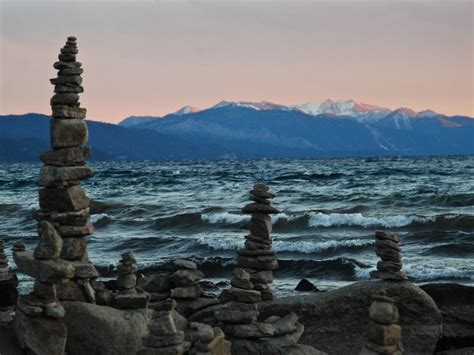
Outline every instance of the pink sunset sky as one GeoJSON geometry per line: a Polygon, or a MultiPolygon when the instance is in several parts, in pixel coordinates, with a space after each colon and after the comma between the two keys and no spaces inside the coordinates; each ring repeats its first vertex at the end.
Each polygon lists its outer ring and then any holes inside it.
{"type": "Polygon", "coordinates": [[[83,63],[85,92],[81,99],[82,106],[88,108],[88,118],[116,123],[129,115],[163,115],[188,105],[206,108],[222,100],[270,101],[286,105],[322,101],[326,99],[350,99],[391,108],[408,107],[418,111],[428,108],[441,113],[474,116],[474,12],[474,1],[331,1],[236,1],[183,1],[84,1],[0,0],[1,22],[1,71],[0,114],[17,114],[29,112],[50,113],[49,102],[53,88],[49,81],[56,73],[52,66],[68,34],[78,36],[79,60],[83,63]]]}

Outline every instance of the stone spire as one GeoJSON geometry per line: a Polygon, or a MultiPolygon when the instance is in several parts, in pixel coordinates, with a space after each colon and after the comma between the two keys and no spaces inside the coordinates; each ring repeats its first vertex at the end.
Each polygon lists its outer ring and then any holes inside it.
{"type": "Polygon", "coordinates": [[[58,286],[59,299],[96,302],[93,287],[94,281],[98,274],[93,265],[89,262],[86,249],[87,245],[86,237],[93,233],[94,229],[89,217],[89,200],[79,183],[92,175],[92,169],[84,163],[91,151],[86,146],[88,138],[88,132],[85,120],[86,114],[86,109],[80,107],[79,96],[83,91],[81,74],[83,73],[82,64],[76,61],[76,56],[78,52],[76,37],[69,36],[58,57],[59,61],[54,64],[54,68],[59,69],[57,78],[50,80],[54,87],[54,94],[50,101],[52,109],[52,119],[50,123],[51,145],[53,149],[44,153],[39,157],[44,164],[40,172],[38,182],[40,187],[39,194],[40,211],[34,214],[38,221],[49,221],[62,239],[62,246],[60,252],[60,258],[71,262],[75,269],[74,279],[58,286]]]}
{"type": "Polygon", "coordinates": [[[403,347],[401,341],[401,330],[400,326],[396,324],[399,319],[399,313],[392,298],[388,297],[385,291],[382,291],[378,294],[373,296],[373,301],[370,307],[369,312],[368,340],[361,350],[360,355],[401,355],[403,352],[403,347]]]}
{"type": "Polygon", "coordinates": [[[401,271],[402,267],[402,259],[400,253],[400,241],[398,236],[388,232],[379,230],[375,232],[376,242],[375,241],[376,253],[382,260],[377,263],[377,270],[371,272],[371,277],[385,280],[403,281],[407,279],[405,273],[401,271]]]}
{"type": "Polygon", "coordinates": [[[280,213],[279,210],[271,206],[271,201],[275,196],[265,184],[255,184],[253,188],[250,192],[250,200],[254,201],[242,208],[242,213],[251,214],[250,229],[250,235],[245,236],[245,248],[237,250],[237,265],[242,268],[250,274],[250,280],[252,284],[252,289],[261,293],[262,300],[271,300],[273,297],[271,289],[268,285],[273,281],[273,272],[278,266],[276,254],[272,247],[271,230],[272,232],[272,224],[270,215],[280,213]]]}

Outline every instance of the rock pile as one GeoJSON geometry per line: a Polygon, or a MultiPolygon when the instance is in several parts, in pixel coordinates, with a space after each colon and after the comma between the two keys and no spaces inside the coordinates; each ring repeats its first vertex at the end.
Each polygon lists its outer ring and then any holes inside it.
{"type": "MultiPolygon", "coordinates": [[[[273,279],[272,272],[278,265],[275,254],[271,247],[271,240],[270,235],[272,226],[269,214],[279,213],[279,211],[270,205],[270,199],[274,197],[265,184],[256,184],[251,192],[251,200],[256,201],[242,208],[242,212],[252,214],[250,229],[251,234],[246,237],[245,248],[238,250],[237,265],[232,274],[231,288],[223,291],[220,298],[224,305],[217,309],[214,314],[215,318],[219,321],[226,335],[232,341],[232,353],[239,354],[271,354],[290,353],[292,349],[298,353],[294,348],[299,346],[297,344],[304,331],[304,326],[298,322],[297,314],[291,313],[281,317],[273,315],[262,322],[258,322],[258,303],[264,299],[272,299],[272,294],[268,285],[273,279]]],[[[309,347],[305,351],[316,354],[316,349],[309,347]]]]}
{"type": "Polygon", "coordinates": [[[376,242],[375,241],[376,253],[382,260],[377,263],[377,270],[371,272],[371,277],[385,280],[403,281],[407,279],[405,273],[401,271],[402,267],[402,259],[400,253],[400,241],[398,236],[388,232],[379,230],[375,232],[376,242]]]}
{"type": "Polygon", "coordinates": [[[29,294],[19,298],[15,320],[15,328],[20,347],[36,354],[64,354],[66,339],[66,328],[62,319],[64,315],[64,308],[59,302],[57,294],[57,285],[74,276],[74,268],[66,261],[59,259],[62,247],[63,241],[52,224],[46,221],[41,221],[38,226],[38,234],[40,239],[36,248],[33,253],[24,251],[21,245],[16,246],[13,256],[19,270],[35,279],[33,291],[29,294]]]}
{"type": "MultiPolygon", "coordinates": [[[[250,229],[250,235],[245,236],[245,248],[237,250],[238,255],[236,260],[238,267],[245,269],[250,275],[250,280],[253,285],[252,289],[260,292],[262,300],[271,300],[273,297],[272,292],[268,284],[272,283],[273,279],[273,270],[277,269],[278,265],[275,251],[272,248],[272,240],[271,238],[272,224],[270,215],[280,213],[279,210],[271,206],[271,201],[275,196],[265,184],[255,184],[253,188],[250,192],[250,200],[254,201],[242,208],[242,213],[251,214],[250,229]]],[[[234,284],[243,284],[234,278],[234,284]]]]}
{"type": "Polygon", "coordinates": [[[176,301],[172,299],[168,299],[155,303],[154,309],[150,313],[150,320],[148,323],[148,333],[143,339],[143,348],[137,353],[140,355],[152,355],[156,354],[165,355],[177,355],[186,353],[190,349],[191,343],[185,340],[185,333],[187,326],[187,320],[176,311],[176,301]]]}
{"type": "Polygon", "coordinates": [[[17,285],[18,287],[18,280],[15,274],[11,273],[9,268],[8,261],[4,248],[4,241],[0,239],[0,308],[5,308],[15,306],[17,302],[18,296],[17,285]]]}
{"type": "Polygon", "coordinates": [[[199,283],[204,276],[202,272],[197,269],[197,264],[191,261],[178,259],[171,262],[172,264],[167,267],[167,271],[151,275],[139,280],[138,286],[151,294],[149,307],[153,309],[155,304],[168,298],[176,299],[178,305],[177,310],[186,317],[201,309],[210,305],[218,303],[218,301],[212,298],[203,297],[201,287],[199,283]]]}
{"type": "Polygon", "coordinates": [[[137,270],[136,265],[136,260],[134,256],[131,252],[122,253],[122,258],[119,262],[117,269],[119,273],[116,283],[118,293],[113,297],[112,306],[119,309],[132,309],[147,308],[148,294],[144,293],[142,289],[136,287],[137,285],[137,278],[136,274],[137,270]]]}
{"type": "Polygon", "coordinates": [[[59,299],[95,302],[95,293],[93,287],[98,274],[93,265],[89,262],[86,249],[87,245],[86,237],[92,233],[94,229],[89,217],[89,200],[79,182],[92,176],[92,169],[84,163],[90,152],[86,145],[88,138],[88,132],[85,120],[86,114],[86,109],[80,107],[79,96],[83,91],[81,74],[83,73],[82,64],[76,61],[76,55],[78,51],[75,37],[70,36],[58,57],[59,61],[54,64],[54,68],[59,70],[57,78],[51,79],[55,93],[51,99],[52,117],[50,128],[52,150],[43,153],[40,158],[44,164],[40,172],[38,182],[40,211],[35,213],[35,218],[39,221],[47,221],[52,224],[62,239],[62,247],[60,253],[60,257],[71,262],[75,269],[74,279],[58,286],[59,299]]]}
{"type": "Polygon", "coordinates": [[[189,352],[190,355],[231,355],[231,343],[225,339],[225,335],[222,329],[204,324],[195,322],[190,323],[185,337],[191,344],[191,348],[189,352]]]}
{"type": "Polygon", "coordinates": [[[387,297],[386,291],[383,291],[378,294],[373,296],[373,301],[370,307],[369,312],[368,340],[361,350],[360,355],[401,355],[403,352],[403,347],[401,341],[401,330],[400,326],[396,324],[399,319],[399,313],[397,308],[394,304],[393,298],[387,297]]]}

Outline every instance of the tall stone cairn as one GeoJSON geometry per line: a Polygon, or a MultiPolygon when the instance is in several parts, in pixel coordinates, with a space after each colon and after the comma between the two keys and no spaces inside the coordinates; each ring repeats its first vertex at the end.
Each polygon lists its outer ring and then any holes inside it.
{"type": "Polygon", "coordinates": [[[360,355],[401,355],[403,352],[403,347],[401,341],[401,328],[397,323],[399,319],[399,313],[397,308],[394,303],[393,299],[387,296],[386,292],[383,291],[378,294],[373,296],[373,301],[369,310],[368,340],[361,350],[360,355]]]}
{"type": "MultiPolygon", "coordinates": [[[[238,255],[236,260],[238,267],[242,268],[250,274],[250,280],[253,286],[252,289],[261,293],[261,300],[270,300],[274,298],[269,284],[273,282],[273,270],[278,269],[278,264],[275,251],[272,248],[272,240],[271,238],[272,224],[270,215],[280,213],[280,211],[271,205],[271,201],[275,196],[265,184],[257,183],[250,192],[250,197],[251,203],[242,208],[242,212],[251,215],[250,228],[250,234],[245,237],[245,247],[236,251],[238,255]]],[[[235,279],[234,284],[240,283],[235,279]]]]}
{"type": "Polygon", "coordinates": [[[18,293],[17,288],[18,284],[18,280],[15,274],[11,273],[8,262],[8,259],[5,253],[4,246],[4,241],[0,239],[0,308],[7,308],[16,305],[18,297],[18,293]]]}
{"type": "Polygon", "coordinates": [[[402,267],[402,259],[400,253],[400,242],[399,237],[389,232],[379,230],[375,232],[376,243],[375,241],[376,253],[382,260],[377,263],[377,270],[371,272],[371,277],[385,280],[402,281],[407,279],[405,273],[401,271],[402,267]]]}
{"type": "Polygon", "coordinates": [[[54,87],[54,94],[50,101],[52,109],[52,119],[50,123],[50,130],[52,150],[43,153],[40,158],[44,164],[40,172],[38,181],[40,210],[34,216],[39,221],[47,221],[53,225],[63,241],[60,258],[70,261],[76,271],[73,280],[58,286],[59,298],[66,300],[87,301],[95,303],[94,286],[95,279],[98,275],[97,271],[87,257],[87,236],[93,233],[94,229],[89,217],[89,200],[79,183],[93,174],[92,168],[85,164],[85,160],[90,154],[90,150],[86,145],[88,138],[88,132],[85,120],[86,114],[86,109],[80,107],[79,96],[83,91],[81,74],[83,73],[82,64],[76,61],[77,50],[76,37],[70,36],[58,56],[59,61],[53,64],[58,71],[58,77],[50,80],[54,87]]]}

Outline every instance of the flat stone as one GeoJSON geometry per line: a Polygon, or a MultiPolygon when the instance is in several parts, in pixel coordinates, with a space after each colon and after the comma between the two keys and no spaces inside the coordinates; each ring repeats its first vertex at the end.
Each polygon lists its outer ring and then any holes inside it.
{"type": "Polygon", "coordinates": [[[254,189],[250,191],[250,195],[251,194],[254,196],[266,199],[273,199],[276,195],[273,193],[259,189],[254,189]]]}
{"type": "Polygon", "coordinates": [[[171,288],[171,284],[170,279],[172,274],[168,272],[163,272],[165,273],[160,273],[149,275],[139,279],[137,286],[143,288],[145,291],[153,293],[159,293],[163,291],[167,291],[171,288]]]}
{"type": "Polygon", "coordinates": [[[385,249],[377,248],[376,251],[376,255],[377,255],[384,261],[391,261],[396,263],[400,263],[401,261],[401,257],[399,252],[392,249],[385,249]]]}
{"type": "Polygon", "coordinates": [[[399,237],[391,233],[385,231],[379,230],[378,229],[375,233],[376,238],[380,240],[388,240],[397,243],[401,242],[400,241],[399,237]]]}
{"type": "Polygon", "coordinates": [[[38,183],[39,187],[60,187],[67,186],[73,184],[78,184],[82,180],[84,180],[92,176],[93,172],[92,168],[86,165],[80,166],[61,167],[45,165],[41,169],[39,174],[38,183]]]}
{"type": "Polygon", "coordinates": [[[86,108],[74,107],[69,106],[65,105],[54,105],[56,106],[52,106],[52,116],[55,118],[81,119],[84,119],[86,116],[86,112],[87,112],[86,108]]]}
{"type": "Polygon", "coordinates": [[[76,93],[56,93],[51,97],[50,102],[51,106],[58,105],[69,105],[73,106],[77,104],[78,103],[80,98],[78,94],[76,93]]]}
{"type": "Polygon", "coordinates": [[[76,68],[80,68],[82,65],[82,63],[78,62],[74,62],[66,61],[68,62],[61,61],[57,61],[59,62],[55,62],[53,66],[54,68],[59,70],[76,68]]]}
{"type": "Polygon", "coordinates": [[[298,317],[294,312],[292,312],[288,314],[271,323],[273,328],[273,335],[275,336],[282,335],[290,333],[292,333],[297,329],[298,317]]]}
{"type": "Polygon", "coordinates": [[[66,212],[77,211],[89,207],[89,198],[85,194],[85,193],[79,185],[74,185],[66,188],[43,188],[39,190],[39,204],[41,209],[45,212],[55,211],[66,212]]]}
{"type": "Polygon", "coordinates": [[[184,316],[187,317],[202,309],[219,303],[219,300],[215,298],[205,298],[201,297],[196,299],[179,299],[177,306],[177,311],[184,316]]]}
{"type": "Polygon", "coordinates": [[[75,224],[76,221],[83,221],[82,224],[87,220],[90,212],[90,208],[85,208],[77,211],[65,212],[55,212],[57,211],[49,212],[45,212],[38,210],[33,213],[33,217],[38,221],[46,220],[54,225],[59,223],[66,224],[75,224]]]}
{"type": "Polygon", "coordinates": [[[271,244],[257,243],[246,239],[244,245],[247,250],[269,250],[272,248],[271,244]]]}
{"type": "Polygon", "coordinates": [[[176,287],[177,286],[190,286],[200,281],[204,276],[204,275],[201,271],[197,270],[187,269],[181,269],[174,272],[171,276],[171,284],[176,287]]]}
{"type": "Polygon", "coordinates": [[[58,76],[71,75],[80,75],[83,73],[83,69],[81,68],[66,68],[64,69],[63,69],[58,72],[58,76]]]}
{"type": "Polygon", "coordinates": [[[88,138],[88,132],[86,124],[84,120],[80,119],[52,119],[50,128],[51,142],[53,148],[56,149],[74,147],[83,147],[86,145],[88,138]]]}
{"type": "Polygon", "coordinates": [[[72,62],[76,61],[76,55],[72,54],[64,54],[62,53],[58,55],[58,60],[62,62],[72,62]]]}
{"type": "Polygon", "coordinates": [[[251,193],[249,199],[258,203],[266,204],[269,205],[271,204],[271,200],[252,195],[251,193]]]}
{"type": "Polygon", "coordinates": [[[132,264],[128,265],[121,263],[117,265],[117,271],[121,274],[125,275],[126,274],[133,274],[137,272],[138,270],[136,266],[132,264]]]}
{"type": "Polygon", "coordinates": [[[246,241],[250,241],[256,243],[264,244],[271,247],[272,243],[272,241],[268,239],[264,239],[257,236],[252,235],[248,235],[245,237],[246,241]]]}
{"type": "Polygon", "coordinates": [[[96,278],[99,276],[98,272],[92,263],[88,262],[76,261],[69,261],[70,265],[74,268],[74,277],[79,278],[87,279],[96,278]]]}
{"type": "Polygon", "coordinates": [[[261,291],[265,291],[270,289],[270,287],[265,283],[254,283],[253,286],[254,286],[254,290],[261,291]]]}
{"type": "Polygon", "coordinates": [[[383,325],[377,324],[373,322],[370,322],[368,328],[368,333],[367,337],[369,341],[378,345],[385,346],[396,346],[399,342],[401,338],[401,330],[400,326],[395,324],[387,325],[383,325]]]}
{"type": "Polygon", "coordinates": [[[78,49],[73,47],[62,47],[64,48],[60,48],[62,49],[60,50],[62,54],[76,54],[78,53],[78,49]]]}
{"type": "Polygon", "coordinates": [[[225,323],[236,324],[248,324],[256,322],[259,313],[257,307],[256,303],[250,303],[230,302],[225,304],[217,310],[216,310],[214,314],[217,319],[225,323]]]}
{"type": "MultiPolygon", "coordinates": [[[[66,84],[70,84],[81,85],[83,80],[81,76],[77,75],[67,75],[63,76],[59,76],[56,78],[50,79],[51,84],[56,85],[66,84]]],[[[72,69],[75,70],[83,70],[81,69],[72,69]]],[[[79,96],[77,96],[77,99],[79,99],[79,96]]],[[[63,69],[66,70],[68,69],[63,69]]]]}
{"type": "Polygon", "coordinates": [[[87,220],[85,224],[86,225],[81,226],[59,225],[57,229],[62,238],[67,238],[82,237],[93,234],[94,232],[94,227],[90,220],[87,220]]]}
{"type": "Polygon", "coordinates": [[[154,302],[153,305],[153,307],[149,307],[158,312],[167,311],[169,311],[168,312],[176,309],[177,305],[177,304],[176,300],[169,298],[166,299],[158,302],[154,302]]]}
{"type": "Polygon", "coordinates": [[[119,309],[138,309],[147,308],[148,298],[147,294],[124,295],[119,294],[114,298],[112,302],[112,306],[119,309]]]}
{"type": "Polygon", "coordinates": [[[383,280],[402,281],[407,280],[407,277],[405,273],[401,271],[395,272],[371,271],[370,274],[373,278],[381,279],[383,280]]]}
{"type": "Polygon", "coordinates": [[[151,334],[158,335],[172,335],[178,332],[172,312],[175,311],[171,311],[159,317],[152,319],[148,324],[148,328],[151,334]]]}
{"type": "Polygon", "coordinates": [[[55,259],[59,258],[63,243],[62,239],[56,231],[52,224],[46,221],[41,221],[38,226],[38,234],[40,238],[37,246],[34,251],[34,258],[44,260],[55,259]]]}
{"type": "Polygon", "coordinates": [[[83,287],[78,285],[76,282],[69,280],[62,283],[58,283],[56,287],[57,288],[58,298],[61,300],[88,302],[83,287]]]}
{"type": "Polygon", "coordinates": [[[387,325],[393,324],[398,322],[399,318],[399,313],[397,307],[394,306],[393,303],[377,301],[373,301],[369,309],[369,318],[373,321],[380,324],[387,325]]]}
{"type": "Polygon", "coordinates": [[[225,333],[233,336],[239,338],[259,338],[271,336],[273,335],[273,328],[271,324],[263,323],[255,323],[253,324],[235,324],[237,325],[229,324],[225,324],[224,329],[225,333]]]}
{"type": "Polygon", "coordinates": [[[254,250],[242,249],[238,249],[237,252],[238,255],[255,257],[256,256],[275,256],[276,254],[277,253],[273,250],[254,250]]]}
{"type": "Polygon", "coordinates": [[[171,290],[171,297],[174,298],[199,298],[201,294],[201,289],[198,283],[194,285],[181,287],[177,287],[171,290]]]}
{"type": "Polygon", "coordinates": [[[251,290],[247,290],[241,289],[234,287],[230,287],[229,291],[235,301],[246,303],[256,303],[261,301],[261,294],[259,291],[251,290]]]}
{"type": "Polygon", "coordinates": [[[160,348],[172,345],[177,345],[184,341],[184,332],[179,330],[176,334],[164,335],[157,336],[153,335],[148,335],[144,338],[143,345],[146,347],[156,348],[160,348]]]}
{"type": "Polygon", "coordinates": [[[238,265],[245,268],[250,268],[258,270],[274,270],[278,268],[278,264],[277,260],[273,257],[262,256],[260,257],[250,257],[238,255],[236,259],[238,265]]]}
{"type": "Polygon", "coordinates": [[[380,261],[377,264],[377,269],[380,271],[387,271],[396,272],[401,270],[402,268],[402,262],[381,261],[380,261]]]}
{"type": "Polygon", "coordinates": [[[281,211],[271,206],[264,204],[254,203],[252,203],[247,205],[242,208],[242,212],[248,214],[259,213],[272,214],[276,214],[281,213],[281,211]]]}
{"type": "Polygon", "coordinates": [[[254,287],[253,283],[249,280],[246,280],[234,278],[231,281],[231,286],[238,288],[249,290],[253,289],[254,287]]]}
{"type": "Polygon", "coordinates": [[[201,323],[194,322],[189,324],[189,327],[197,330],[199,338],[204,342],[207,343],[213,340],[215,335],[214,336],[214,331],[212,327],[208,325],[201,323]]]}
{"type": "Polygon", "coordinates": [[[375,242],[375,244],[376,248],[385,249],[392,249],[395,251],[400,252],[400,248],[399,244],[394,242],[390,240],[384,239],[378,240],[378,238],[375,242]]]}
{"type": "Polygon", "coordinates": [[[24,297],[20,297],[18,301],[17,309],[22,311],[23,312],[27,315],[34,316],[38,316],[42,314],[43,312],[43,308],[38,306],[34,306],[30,305],[25,302],[24,297]]]}
{"type": "Polygon", "coordinates": [[[24,273],[40,281],[45,282],[55,283],[62,280],[64,278],[72,278],[74,275],[74,268],[70,263],[60,259],[52,261],[53,260],[38,260],[33,257],[33,253],[24,251],[26,252],[15,252],[13,255],[14,260],[20,272],[24,273]]]}
{"type": "Polygon", "coordinates": [[[86,254],[87,248],[87,240],[84,238],[63,238],[63,245],[60,256],[62,259],[69,260],[78,260],[82,258],[86,254]]]}

